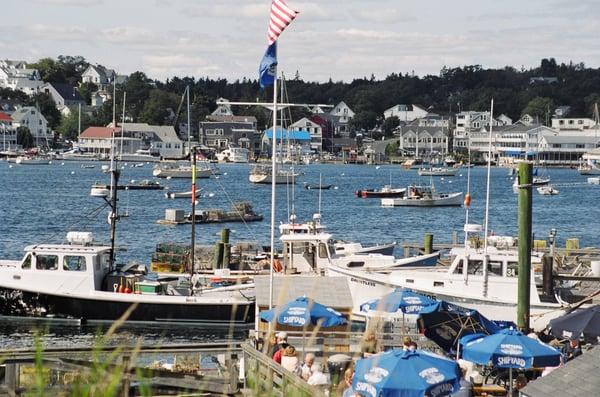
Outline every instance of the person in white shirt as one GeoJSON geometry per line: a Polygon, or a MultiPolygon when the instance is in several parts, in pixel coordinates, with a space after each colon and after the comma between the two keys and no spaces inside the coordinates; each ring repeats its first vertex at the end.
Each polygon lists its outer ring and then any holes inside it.
{"type": "Polygon", "coordinates": [[[304,358],[304,362],[301,368],[301,377],[306,381],[309,379],[312,373],[311,371],[311,367],[313,366],[315,359],[315,355],[312,353],[307,353],[304,358]]]}
{"type": "Polygon", "coordinates": [[[310,377],[307,382],[309,385],[318,386],[326,386],[329,384],[329,380],[327,376],[323,372],[321,363],[314,363],[311,368],[312,373],[310,377]]]}

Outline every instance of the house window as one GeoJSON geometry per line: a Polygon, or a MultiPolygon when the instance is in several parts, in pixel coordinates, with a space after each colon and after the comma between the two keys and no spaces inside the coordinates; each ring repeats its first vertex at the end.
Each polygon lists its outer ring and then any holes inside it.
{"type": "Polygon", "coordinates": [[[175,149],[179,149],[180,148],[180,144],[176,143],[175,145],[175,149]]]}
{"type": "Polygon", "coordinates": [[[171,147],[171,143],[166,143],[165,146],[165,148],[170,149],[171,147]]]}
{"type": "Polygon", "coordinates": [[[41,270],[57,270],[58,268],[58,256],[56,255],[37,255],[36,258],[36,269],[41,270]]]}
{"type": "Polygon", "coordinates": [[[63,260],[63,270],[68,271],[86,271],[86,260],[84,256],[65,256],[63,260]]]}
{"type": "Polygon", "coordinates": [[[576,148],[582,149],[586,147],[585,146],[584,144],[576,144],[576,148]]]}

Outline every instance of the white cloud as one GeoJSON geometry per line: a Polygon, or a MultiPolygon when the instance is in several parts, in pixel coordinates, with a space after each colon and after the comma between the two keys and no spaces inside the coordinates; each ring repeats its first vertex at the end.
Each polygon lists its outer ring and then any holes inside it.
{"type": "Polygon", "coordinates": [[[82,7],[95,6],[103,4],[104,0],[33,0],[33,2],[44,5],[73,6],[82,7]]]}

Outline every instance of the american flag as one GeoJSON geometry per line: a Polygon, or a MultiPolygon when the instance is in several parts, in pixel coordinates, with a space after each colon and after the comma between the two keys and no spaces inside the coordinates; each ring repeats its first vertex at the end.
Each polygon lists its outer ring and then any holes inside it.
{"type": "Polygon", "coordinates": [[[270,20],[267,35],[269,45],[273,44],[286,27],[291,23],[293,19],[297,16],[298,12],[289,8],[283,0],[273,0],[271,5],[270,20]]]}

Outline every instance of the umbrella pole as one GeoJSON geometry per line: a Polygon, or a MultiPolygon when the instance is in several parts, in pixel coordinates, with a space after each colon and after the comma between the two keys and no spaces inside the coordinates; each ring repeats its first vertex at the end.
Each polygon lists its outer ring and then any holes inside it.
{"type": "Polygon", "coordinates": [[[512,368],[509,368],[509,396],[512,397],[513,386],[512,377],[512,368]]]}

